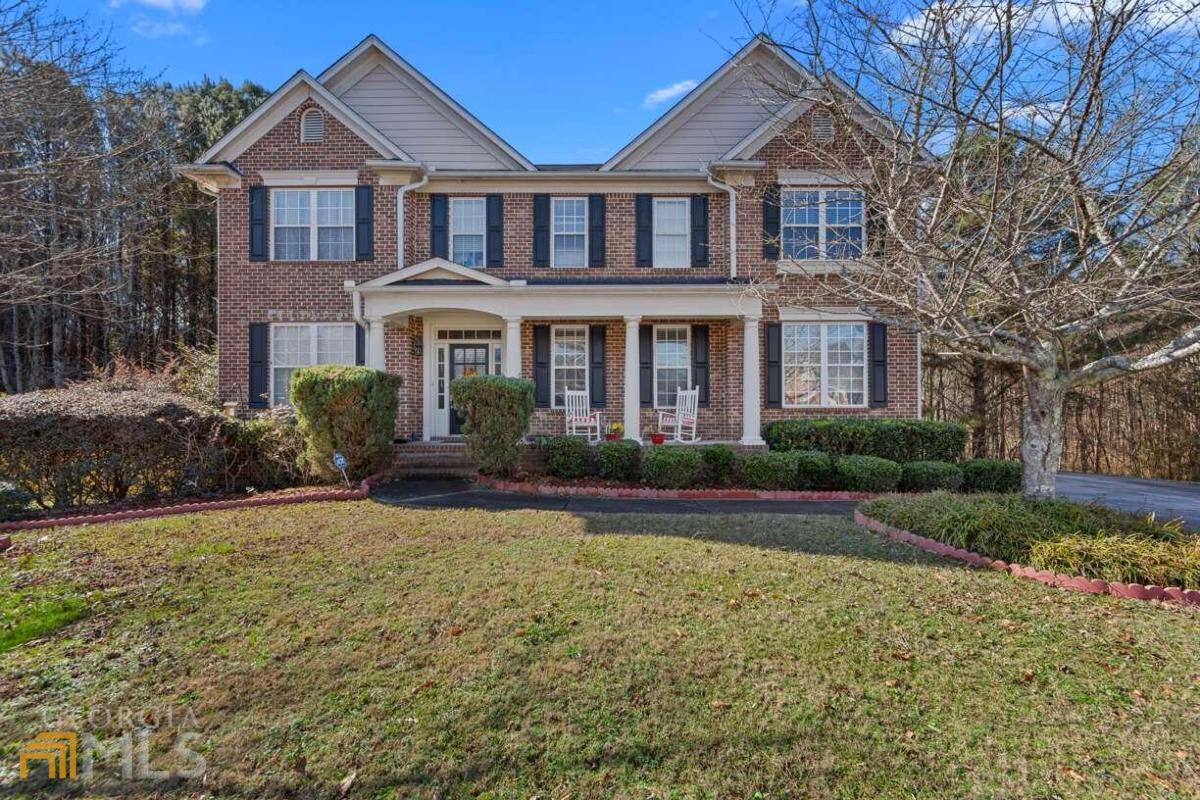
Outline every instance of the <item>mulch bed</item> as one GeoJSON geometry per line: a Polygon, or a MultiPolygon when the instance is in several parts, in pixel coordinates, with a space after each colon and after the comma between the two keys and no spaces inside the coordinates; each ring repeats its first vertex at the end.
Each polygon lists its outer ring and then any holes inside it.
{"type": "Polygon", "coordinates": [[[669,490],[590,479],[575,481],[547,480],[503,480],[480,475],[477,482],[494,490],[538,495],[646,499],[727,499],[817,501],[851,501],[871,499],[878,495],[864,492],[840,491],[757,490],[741,488],[714,488],[669,490]]]}
{"type": "Polygon", "coordinates": [[[1093,594],[1108,594],[1119,598],[1176,602],[1188,605],[1200,605],[1200,590],[1113,582],[1079,576],[1071,576],[991,558],[981,554],[959,548],[901,529],[890,526],[883,522],[866,516],[856,510],[853,517],[857,524],[896,540],[911,544],[934,554],[963,561],[972,565],[1010,572],[1014,575],[1072,591],[1093,594]]]}

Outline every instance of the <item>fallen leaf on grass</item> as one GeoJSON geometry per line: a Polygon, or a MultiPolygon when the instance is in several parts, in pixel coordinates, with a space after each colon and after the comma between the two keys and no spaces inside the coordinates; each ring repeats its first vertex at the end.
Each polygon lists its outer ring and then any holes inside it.
{"type": "Polygon", "coordinates": [[[710,703],[712,708],[720,710],[721,709],[726,709],[731,707],[732,703],[728,701],[720,700],[715,700],[710,703]]]}
{"type": "Polygon", "coordinates": [[[352,771],[342,779],[338,786],[338,791],[339,797],[345,797],[349,791],[356,778],[356,771],[352,771]]]}
{"type": "Polygon", "coordinates": [[[457,624],[453,624],[449,630],[450,635],[456,637],[461,635],[464,631],[463,627],[457,624]]]}
{"type": "Polygon", "coordinates": [[[896,651],[891,654],[893,659],[904,662],[908,662],[913,660],[914,656],[912,653],[904,651],[896,651]]]}
{"type": "Polygon", "coordinates": [[[1067,766],[1060,766],[1059,769],[1064,776],[1068,777],[1077,782],[1082,782],[1087,780],[1085,776],[1071,768],[1067,766]]]}
{"type": "Polygon", "coordinates": [[[1032,670],[1026,669],[1021,672],[1021,681],[1027,683],[1033,682],[1036,677],[1036,673],[1032,670]]]}
{"type": "Polygon", "coordinates": [[[1146,779],[1151,783],[1162,788],[1173,790],[1176,788],[1173,782],[1152,773],[1146,773],[1146,779]]]}

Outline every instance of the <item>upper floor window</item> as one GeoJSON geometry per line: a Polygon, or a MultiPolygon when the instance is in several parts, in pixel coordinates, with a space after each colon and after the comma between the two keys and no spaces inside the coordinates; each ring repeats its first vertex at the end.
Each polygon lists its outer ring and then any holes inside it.
{"type": "Polygon", "coordinates": [[[798,260],[829,259],[852,259],[861,257],[865,246],[863,193],[859,189],[784,189],[781,194],[781,228],[782,254],[784,258],[798,260]]]}
{"type": "Polygon", "coordinates": [[[784,323],[782,330],[783,358],[783,406],[788,407],[813,406],[864,406],[866,401],[866,323],[784,323]]]}
{"type": "Polygon", "coordinates": [[[276,324],[271,326],[271,405],[286,405],[289,401],[290,375],[298,368],[322,364],[354,364],[356,360],[356,333],[354,324],[276,324]]]}
{"type": "Polygon", "coordinates": [[[318,143],[324,141],[324,114],[320,109],[311,108],[302,113],[300,128],[300,143],[318,143]]]}
{"type": "Polygon", "coordinates": [[[655,198],[653,213],[653,263],[655,267],[689,267],[691,262],[689,233],[690,223],[690,202],[688,198],[655,198]]]}
{"type": "Polygon", "coordinates": [[[273,259],[279,261],[347,261],[354,260],[354,189],[275,189],[271,193],[273,259]]]}
{"type": "Polygon", "coordinates": [[[686,325],[660,325],[654,327],[654,404],[656,408],[670,409],[676,406],[678,391],[691,389],[690,327],[686,325]]]}
{"type": "Polygon", "coordinates": [[[565,391],[587,391],[588,370],[587,366],[588,352],[588,326],[553,326],[552,333],[551,383],[553,388],[552,408],[562,408],[565,404],[565,391]]]}
{"type": "Polygon", "coordinates": [[[555,267],[587,267],[586,257],[587,249],[587,198],[552,198],[552,211],[551,265],[555,267]]]}
{"type": "Polygon", "coordinates": [[[450,198],[449,203],[449,218],[450,252],[452,261],[466,267],[481,268],[486,264],[486,204],[484,198],[450,198]]]}

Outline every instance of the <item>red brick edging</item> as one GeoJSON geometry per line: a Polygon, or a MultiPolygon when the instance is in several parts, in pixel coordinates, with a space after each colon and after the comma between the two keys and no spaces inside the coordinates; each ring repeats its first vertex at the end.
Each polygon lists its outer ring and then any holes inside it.
{"type": "MultiPolygon", "coordinates": [[[[150,518],[196,512],[294,504],[299,503],[364,499],[368,496],[372,485],[379,480],[380,475],[372,475],[360,481],[357,488],[336,489],[332,488],[317,488],[296,492],[258,495],[233,499],[200,501],[148,508],[133,508],[103,513],[86,514],[0,523],[0,531],[17,531],[150,518]]],[[[9,549],[12,544],[10,536],[0,536],[0,552],[9,549]]]]}
{"type": "Polygon", "coordinates": [[[694,489],[674,490],[632,487],[577,486],[546,484],[535,482],[502,480],[480,475],[477,479],[480,484],[496,490],[539,495],[642,499],[737,499],[819,501],[848,501],[872,499],[877,495],[871,493],[844,491],[788,491],[737,489],[694,489]]]}
{"type": "Polygon", "coordinates": [[[1200,605],[1200,590],[1184,589],[1180,587],[1163,587],[1155,585],[1129,584],[1093,579],[1082,576],[1070,576],[991,558],[974,552],[959,548],[888,525],[878,520],[866,516],[856,509],[853,520],[858,524],[895,540],[911,544],[932,553],[966,562],[975,566],[1007,571],[1014,575],[1072,591],[1094,594],[1108,594],[1119,598],[1178,602],[1187,605],[1200,605]]]}

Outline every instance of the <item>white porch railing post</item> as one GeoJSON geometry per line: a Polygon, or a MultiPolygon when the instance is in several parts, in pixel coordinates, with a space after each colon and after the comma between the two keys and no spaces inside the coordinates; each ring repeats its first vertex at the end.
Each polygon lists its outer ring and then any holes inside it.
{"type": "Polygon", "coordinates": [[[377,317],[367,317],[368,326],[366,362],[369,367],[381,371],[385,370],[385,330],[384,319],[377,317]]]}
{"type": "Polygon", "coordinates": [[[761,445],[765,443],[761,436],[761,387],[760,354],[759,316],[744,316],[743,348],[742,405],[742,430],[741,445],[761,445]]]}
{"type": "Polygon", "coordinates": [[[639,374],[640,370],[639,347],[639,328],[641,316],[625,316],[625,324],[624,417],[625,438],[640,441],[640,395],[639,374]]]}
{"type": "Polygon", "coordinates": [[[521,377],[521,327],[522,317],[505,317],[506,328],[505,339],[505,351],[503,369],[503,374],[508,377],[521,377]]]}

